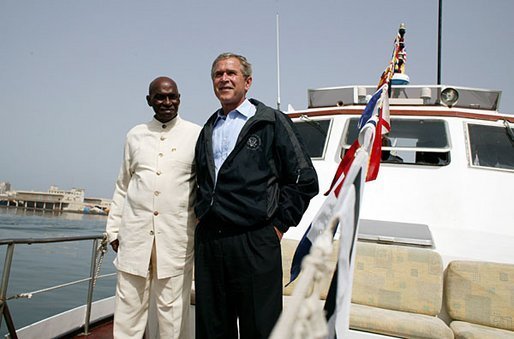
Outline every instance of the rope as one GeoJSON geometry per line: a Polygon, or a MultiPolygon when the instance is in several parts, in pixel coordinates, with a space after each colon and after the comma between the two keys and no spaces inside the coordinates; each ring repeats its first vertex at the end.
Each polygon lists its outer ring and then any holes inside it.
{"type": "Polygon", "coordinates": [[[108,238],[106,233],[104,233],[103,236],[102,240],[97,250],[97,255],[98,257],[98,252],[100,252],[100,255],[98,260],[96,263],[96,271],[93,278],[93,287],[97,286],[96,285],[96,282],[98,278],[105,254],[107,251],[108,242],[108,238]]]}
{"type": "MultiPolygon", "coordinates": [[[[84,282],[91,280],[93,278],[87,277],[89,278],[86,278],[58,285],[42,289],[30,292],[28,292],[20,293],[5,299],[5,301],[16,299],[24,298],[31,299],[33,295],[51,291],[57,289],[65,287],[84,282]]],[[[98,278],[103,278],[107,277],[114,276],[118,273],[113,272],[115,273],[110,273],[102,275],[99,275],[98,278]]]]}

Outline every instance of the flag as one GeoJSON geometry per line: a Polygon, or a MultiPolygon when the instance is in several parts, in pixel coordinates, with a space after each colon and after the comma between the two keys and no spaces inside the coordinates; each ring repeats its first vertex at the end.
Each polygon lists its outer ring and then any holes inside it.
{"type": "Polygon", "coordinates": [[[380,97],[375,105],[372,117],[368,121],[368,122],[376,120],[376,125],[375,134],[369,160],[366,181],[372,181],[377,178],[380,165],[382,150],[382,134],[386,134],[391,130],[390,124],[388,84],[384,84],[374,95],[380,94],[380,97]]]}
{"type": "MultiPolygon", "coordinates": [[[[380,164],[381,153],[382,133],[386,133],[390,131],[388,95],[388,85],[384,84],[373,94],[365,108],[360,118],[358,125],[360,131],[366,128],[375,128],[375,136],[372,148],[370,152],[370,159],[368,167],[368,173],[365,181],[371,181],[376,179],[380,164]]],[[[365,140],[359,140],[363,133],[359,133],[359,138],[357,138],[346,152],[337,169],[329,191],[332,189],[335,183],[341,175],[346,175],[352,163],[355,156],[355,152],[362,146],[365,140]]],[[[341,185],[335,189],[337,195],[341,185]]]]}
{"type": "MultiPolygon", "coordinates": [[[[350,311],[354,257],[353,252],[356,236],[358,232],[360,199],[362,199],[362,195],[364,183],[360,184],[354,181],[355,192],[360,192],[355,200],[354,212],[351,216],[343,215],[341,219],[346,218],[346,223],[342,222],[340,238],[341,242],[337,268],[334,273],[324,307],[328,324],[329,338],[346,338],[349,333],[349,317],[350,311]]],[[[364,141],[359,139],[366,135],[361,131],[376,120],[375,133],[369,157],[368,171],[366,175],[366,182],[377,178],[381,156],[382,134],[386,134],[391,130],[390,121],[389,106],[390,84],[394,73],[404,73],[406,57],[404,42],[405,27],[402,23],[395,41],[395,45],[391,62],[383,73],[379,81],[378,89],[371,99],[362,115],[358,126],[361,130],[358,138],[347,153],[354,152],[348,157],[355,157],[355,150],[364,141]],[[357,142],[358,146],[354,147],[357,142]]],[[[350,170],[348,166],[344,166],[341,170],[345,175],[350,170]]]]}
{"type": "Polygon", "coordinates": [[[377,88],[379,88],[385,84],[389,84],[392,78],[395,73],[405,74],[405,68],[406,58],[407,54],[404,47],[405,47],[404,43],[405,25],[401,24],[398,32],[394,42],[394,46],[390,63],[388,65],[382,74],[378,83],[377,88]]]}
{"type": "Polygon", "coordinates": [[[353,280],[354,252],[358,231],[360,208],[364,187],[363,175],[365,172],[364,163],[357,161],[358,170],[357,175],[352,175],[351,182],[345,183],[346,187],[346,191],[341,193],[341,205],[338,211],[341,231],[337,266],[331,281],[324,308],[329,333],[328,338],[347,338],[349,329],[349,318],[353,280]]]}
{"type": "Polygon", "coordinates": [[[302,259],[307,255],[319,235],[323,232],[336,213],[341,227],[341,240],[338,266],[332,280],[325,306],[326,315],[329,323],[329,338],[342,337],[349,331],[349,312],[351,300],[351,293],[353,265],[353,251],[358,232],[359,210],[363,192],[364,182],[375,180],[378,174],[381,158],[382,134],[387,134],[390,130],[389,107],[390,85],[394,73],[403,73],[405,68],[406,54],[404,48],[404,42],[405,26],[402,24],[396,37],[391,61],[381,76],[376,91],[370,99],[361,115],[358,125],[359,135],[346,152],[337,169],[323,204],[302,238],[294,254],[290,270],[291,276],[289,284],[297,278],[301,270],[302,259]],[[358,152],[364,145],[366,152],[358,152]],[[350,178],[346,183],[345,178],[350,178]]]}
{"type": "MultiPolygon", "coordinates": [[[[337,201],[337,197],[334,191],[332,190],[325,199],[323,203],[299,243],[293,257],[290,270],[290,281],[285,285],[287,286],[297,278],[301,270],[301,265],[303,258],[309,254],[313,243],[319,235],[323,232],[334,213],[334,211],[337,201]]],[[[334,234],[337,229],[334,229],[334,234]]]]}
{"type": "MultiPolygon", "coordinates": [[[[325,195],[327,196],[299,243],[292,260],[290,271],[290,280],[286,287],[297,278],[301,270],[301,263],[304,257],[309,253],[312,246],[318,235],[322,233],[333,214],[339,192],[346,176],[353,163],[357,149],[362,146],[358,138],[346,152],[338,167],[329,190],[325,195]]],[[[384,85],[372,96],[362,114],[358,126],[361,131],[365,128],[371,128],[376,129],[375,136],[375,140],[379,139],[378,143],[374,142],[368,169],[373,171],[374,177],[371,179],[367,176],[366,181],[374,180],[378,173],[381,155],[381,126],[390,125],[380,121],[382,120],[379,116],[382,112],[384,100],[387,102],[387,85],[384,85]],[[377,156],[373,159],[373,151],[377,156]]]]}
{"type": "Polygon", "coordinates": [[[348,162],[350,166],[343,166],[343,173],[331,189],[339,195],[342,203],[336,207],[335,211],[340,221],[340,242],[337,266],[331,281],[324,308],[329,332],[328,338],[344,338],[348,337],[351,299],[355,242],[357,238],[361,203],[364,190],[365,181],[374,180],[378,173],[381,155],[381,135],[383,130],[388,132],[390,128],[388,123],[384,122],[384,115],[388,115],[388,86],[386,83],[372,96],[360,119],[358,125],[360,129],[359,136],[350,149],[359,149],[363,146],[369,147],[364,154],[365,158],[363,160],[363,151],[358,154],[354,151],[346,157],[346,153],[341,163],[348,162]],[[365,140],[369,135],[365,129],[372,129],[374,133],[373,141],[370,145],[371,140],[365,140]]]}
{"type": "MultiPolygon", "coordinates": [[[[344,166],[344,175],[350,182],[340,179],[333,185],[336,189],[330,188],[340,194],[343,201],[342,205],[336,207],[340,222],[340,242],[337,266],[331,281],[324,307],[329,334],[327,338],[346,338],[349,334],[349,319],[353,281],[354,251],[358,233],[361,200],[363,195],[365,181],[376,180],[381,156],[381,139],[382,132],[390,132],[389,122],[385,122],[384,116],[389,116],[388,107],[388,87],[386,83],[373,95],[362,115],[358,125],[360,129],[359,136],[350,149],[356,149],[369,144],[365,142],[366,133],[363,133],[366,128],[374,129],[375,133],[371,146],[367,165],[367,174],[365,170],[366,165],[360,154],[352,153],[349,157],[350,166],[344,166]],[[364,172],[367,179],[362,179],[364,172]]],[[[345,161],[346,155],[341,162],[345,161]]]]}

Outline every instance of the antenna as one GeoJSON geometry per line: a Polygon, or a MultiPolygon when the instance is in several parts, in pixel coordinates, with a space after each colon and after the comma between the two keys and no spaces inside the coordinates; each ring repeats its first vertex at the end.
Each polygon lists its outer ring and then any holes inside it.
{"type": "Polygon", "coordinates": [[[441,45],[442,25],[442,0],[439,0],[438,5],[438,54],[437,59],[438,57],[437,64],[437,85],[441,85],[441,45]]]}
{"type": "Polygon", "coordinates": [[[277,69],[277,110],[280,110],[280,61],[279,40],[279,15],[277,12],[276,17],[276,49],[277,69]]]}

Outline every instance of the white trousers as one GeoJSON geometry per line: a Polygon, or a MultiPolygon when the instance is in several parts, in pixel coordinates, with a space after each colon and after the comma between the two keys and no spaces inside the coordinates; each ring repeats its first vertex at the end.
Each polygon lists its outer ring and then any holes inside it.
{"type": "Polygon", "coordinates": [[[148,311],[150,302],[156,302],[157,314],[160,338],[165,339],[172,338],[189,339],[189,312],[192,278],[192,269],[187,269],[183,275],[162,279],[157,279],[155,260],[155,243],[154,246],[148,277],[137,276],[118,270],[117,277],[113,334],[115,339],[136,338],[143,338],[148,319],[148,311]]]}

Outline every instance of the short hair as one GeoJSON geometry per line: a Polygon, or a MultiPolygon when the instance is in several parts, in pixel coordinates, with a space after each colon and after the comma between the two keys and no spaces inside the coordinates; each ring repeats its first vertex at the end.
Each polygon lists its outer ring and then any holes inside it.
{"type": "Polygon", "coordinates": [[[245,78],[252,76],[252,66],[244,56],[229,52],[224,52],[226,53],[221,53],[214,61],[211,68],[211,78],[214,79],[215,68],[217,63],[223,59],[234,58],[238,59],[240,61],[242,69],[242,72],[245,78]]]}

